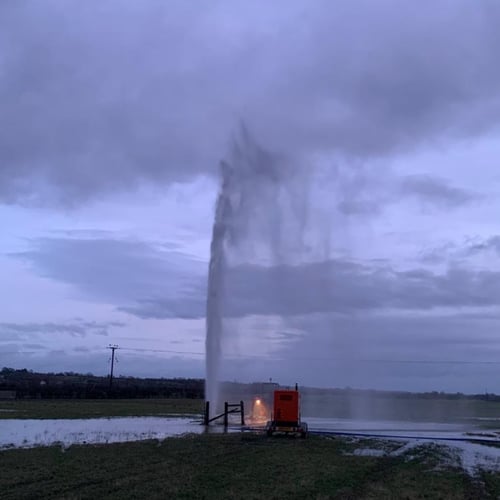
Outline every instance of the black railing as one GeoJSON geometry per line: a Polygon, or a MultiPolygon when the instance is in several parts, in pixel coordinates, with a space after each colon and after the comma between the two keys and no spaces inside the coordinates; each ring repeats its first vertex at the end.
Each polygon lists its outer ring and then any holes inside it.
{"type": "Polygon", "coordinates": [[[244,414],[244,401],[235,404],[231,404],[227,402],[224,403],[224,412],[216,416],[210,418],[210,402],[206,400],[205,406],[204,425],[208,425],[213,422],[221,418],[223,418],[224,427],[227,427],[229,422],[229,414],[240,414],[241,420],[241,426],[245,425],[244,414]]]}

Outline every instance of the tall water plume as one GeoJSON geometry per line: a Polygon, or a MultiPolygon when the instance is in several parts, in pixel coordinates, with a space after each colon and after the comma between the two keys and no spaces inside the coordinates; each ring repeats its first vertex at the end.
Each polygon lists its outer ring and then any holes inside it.
{"type": "Polygon", "coordinates": [[[221,338],[223,331],[223,301],[226,266],[225,247],[229,224],[231,220],[230,193],[232,189],[231,182],[231,168],[223,162],[221,168],[222,179],[216,205],[210,252],[210,257],[208,281],[206,321],[206,383],[205,394],[206,400],[211,402],[213,408],[218,406],[218,385],[221,348],[221,338]]]}
{"type": "MultiPolygon", "coordinates": [[[[304,300],[304,284],[293,277],[308,270],[308,264],[330,259],[330,227],[333,215],[330,209],[335,197],[329,189],[327,180],[316,167],[314,171],[305,163],[263,150],[243,127],[233,142],[226,160],[221,163],[221,180],[217,199],[211,244],[206,317],[206,399],[211,402],[211,411],[220,410],[219,380],[241,380],[245,370],[261,380],[267,380],[278,365],[272,361],[279,355],[283,358],[286,342],[294,343],[296,316],[316,311],[315,306],[307,305],[318,295],[329,296],[328,266],[308,293],[308,300],[304,300]],[[314,189],[315,197],[309,194],[314,189]]],[[[286,357],[280,361],[282,366],[287,363],[286,357]]],[[[290,365],[290,373],[295,371],[290,365]]]]}
{"type": "MultiPolygon", "coordinates": [[[[271,200],[276,201],[276,190],[279,178],[278,158],[260,149],[250,137],[246,129],[242,128],[239,135],[233,142],[228,161],[221,162],[221,180],[217,199],[210,252],[206,320],[206,399],[211,402],[212,412],[220,405],[218,387],[222,354],[222,342],[225,336],[225,318],[228,314],[227,285],[230,256],[243,261],[250,256],[260,255],[266,261],[279,253],[279,231],[268,231],[269,223],[263,224],[259,212],[263,206],[268,207],[271,200]],[[261,240],[271,240],[271,245],[275,250],[271,254],[258,246],[261,240]],[[264,238],[255,238],[252,242],[248,235],[267,232],[264,238]]],[[[274,214],[268,213],[271,221],[274,214]]],[[[279,213],[275,211],[274,218],[279,213]]]]}

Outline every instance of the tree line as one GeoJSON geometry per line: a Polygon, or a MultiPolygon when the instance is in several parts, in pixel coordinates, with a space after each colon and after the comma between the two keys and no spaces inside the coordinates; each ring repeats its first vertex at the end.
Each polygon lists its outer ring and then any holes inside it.
{"type": "Polygon", "coordinates": [[[204,379],[176,378],[160,378],[114,377],[111,388],[109,376],[96,376],[90,373],[86,374],[79,374],[74,372],[40,373],[25,369],[16,369],[5,367],[0,371],[0,390],[15,391],[17,398],[93,398],[185,398],[202,399],[204,395],[204,379]]]}
{"type": "MultiPolygon", "coordinates": [[[[41,373],[25,369],[4,368],[0,372],[0,390],[15,391],[17,398],[139,398],[183,398],[204,399],[204,379],[188,378],[146,378],[118,376],[113,378],[113,383],[111,388],[109,376],[96,376],[90,373],[82,374],[73,372],[41,373]]],[[[476,394],[448,393],[435,391],[425,392],[390,391],[343,388],[326,388],[298,387],[305,394],[323,397],[338,395],[353,397],[368,397],[398,399],[460,400],[467,399],[500,401],[500,395],[489,393],[476,394]]],[[[251,383],[225,382],[222,387],[224,393],[233,394],[236,399],[243,394],[262,394],[271,392],[280,385],[274,383],[251,383]]]]}

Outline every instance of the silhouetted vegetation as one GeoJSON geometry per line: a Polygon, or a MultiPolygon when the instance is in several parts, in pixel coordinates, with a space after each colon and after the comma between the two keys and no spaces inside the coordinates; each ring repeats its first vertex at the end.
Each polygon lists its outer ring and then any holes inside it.
{"type": "Polygon", "coordinates": [[[39,373],[23,369],[3,368],[0,372],[0,391],[15,390],[17,399],[31,398],[48,399],[61,398],[90,399],[109,398],[177,398],[202,399],[204,395],[204,379],[171,378],[173,379],[160,378],[114,377],[112,388],[110,388],[109,377],[95,376],[91,374],[80,374],[72,372],[50,373],[39,373]]]}
{"type": "MultiPolygon", "coordinates": [[[[96,376],[90,373],[82,374],[73,372],[41,373],[25,369],[4,368],[0,372],[0,390],[15,390],[17,399],[34,398],[45,399],[64,398],[87,399],[110,398],[173,398],[204,399],[204,380],[187,378],[162,378],[114,377],[111,389],[108,376],[96,376]]],[[[330,396],[370,397],[380,399],[451,400],[465,400],[500,401],[500,395],[490,393],[472,394],[437,392],[439,391],[424,392],[366,390],[349,388],[321,388],[301,387],[303,394],[309,396],[325,397],[330,396]]],[[[225,382],[223,388],[224,393],[231,394],[237,399],[244,394],[256,394],[273,390],[279,384],[271,383],[251,383],[225,382]]]]}
{"type": "Polygon", "coordinates": [[[331,389],[309,388],[305,388],[309,394],[323,395],[340,394],[348,394],[353,396],[372,397],[392,399],[417,399],[440,400],[461,400],[465,399],[472,400],[500,401],[500,396],[493,393],[465,394],[460,392],[450,393],[439,391],[421,392],[399,391],[392,391],[356,389],[347,387],[343,389],[331,389]]]}

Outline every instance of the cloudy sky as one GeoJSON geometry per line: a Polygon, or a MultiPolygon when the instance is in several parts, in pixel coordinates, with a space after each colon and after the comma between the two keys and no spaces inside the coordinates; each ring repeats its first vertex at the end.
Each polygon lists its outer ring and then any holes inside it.
{"type": "Polygon", "coordinates": [[[119,375],[204,376],[206,281],[220,161],[230,157],[231,145],[244,123],[256,144],[281,158],[275,182],[287,193],[287,204],[257,188],[245,212],[250,222],[233,252],[227,283],[224,378],[234,380],[273,380],[304,385],[500,393],[500,233],[497,220],[500,204],[500,3],[491,0],[418,2],[401,0],[147,1],[2,1],[0,7],[0,365],[38,370],[107,373],[110,344],[118,344],[119,375]],[[280,248],[270,261],[262,249],[280,248]]]}

